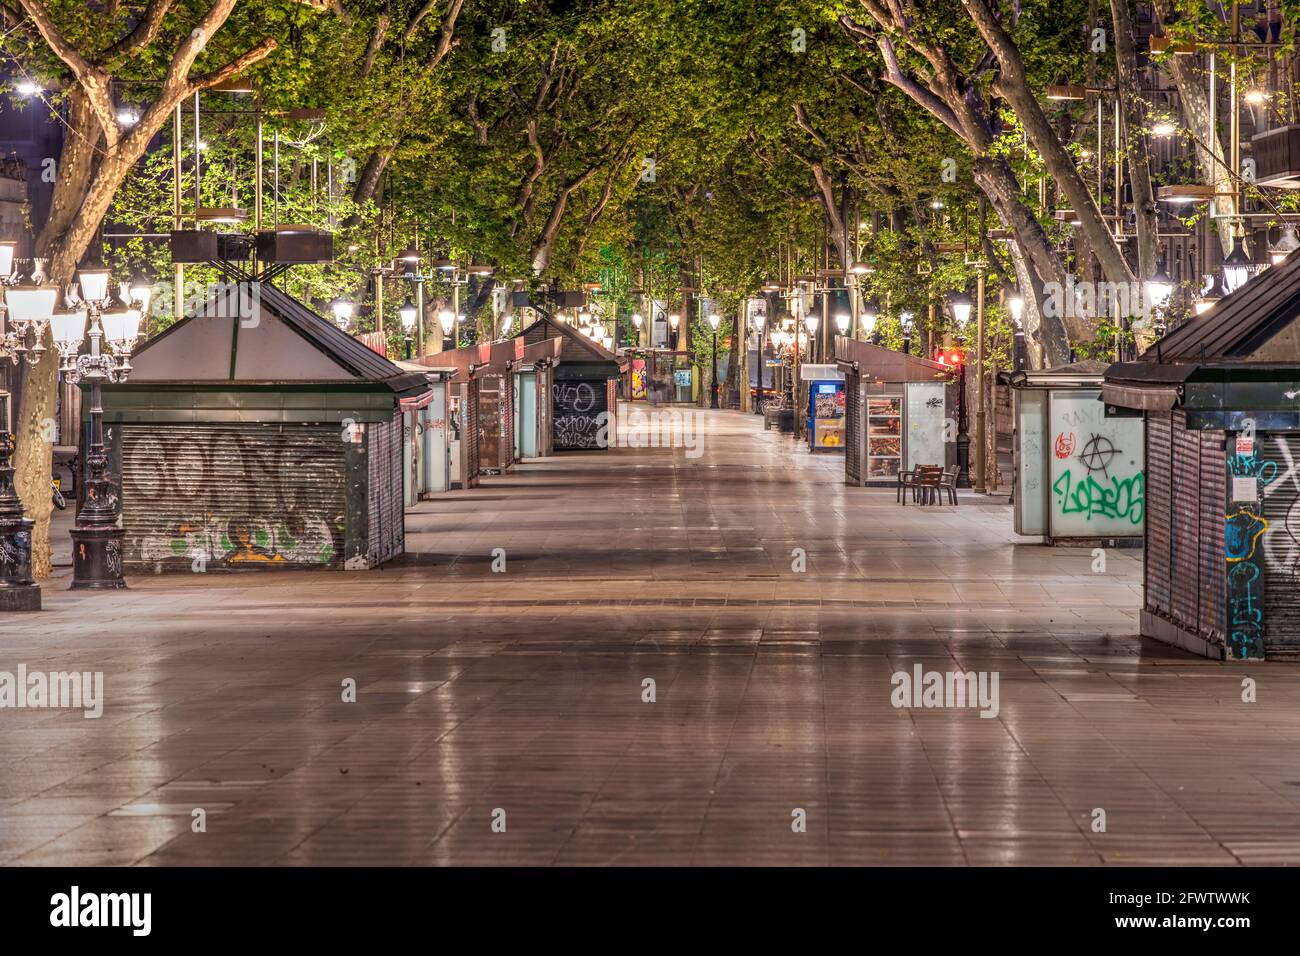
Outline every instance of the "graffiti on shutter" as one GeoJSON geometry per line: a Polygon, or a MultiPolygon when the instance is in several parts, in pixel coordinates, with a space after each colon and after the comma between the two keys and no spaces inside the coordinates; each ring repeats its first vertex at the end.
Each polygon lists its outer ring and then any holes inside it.
{"type": "Polygon", "coordinates": [[[249,569],[258,567],[323,568],[342,567],[345,514],[344,442],[340,425],[212,424],[197,425],[141,424],[122,426],[122,499],[126,569],[152,572],[249,569]]]}
{"type": "Polygon", "coordinates": [[[1200,445],[1197,433],[1186,430],[1184,415],[1181,411],[1174,413],[1172,427],[1173,436],[1172,449],[1173,472],[1171,538],[1171,611],[1173,619],[1188,630],[1196,631],[1199,600],[1197,574],[1200,552],[1200,527],[1198,515],[1200,504],[1200,445]]]}
{"type": "Polygon", "coordinates": [[[1261,434],[1257,435],[1258,447],[1252,463],[1242,462],[1239,455],[1234,463],[1234,473],[1247,471],[1257,476],[1262,506],[1259,510],[1259,520],[1263,525],[1256,557],[1262,559],[1263,583],[1262,601],[1257,597],[1256,604],[1263,604],[1263,647],[1268,649],[1285,647],[1294,648],[1300,644],[1300,502],[1300,434],[1261,434]]]}
{"type": "Polygon", "coordinates": [[[571,450],[596,449],[602,447],[600,441],[606,431],[605,418],[607,413],[605,384],[604,379],[596,381],[583,381],[575,380],[555,382],[552,387],[554,415],[552,423],[554,450],[571,450]]]}
{"type": "Polygon", "coordinates": [[[848,370],[845,377],[845,397],[846,477],[850,483],[861,484],[862,422],[862,414],[863,398],[860,373],[854,370],[848,370]]]}

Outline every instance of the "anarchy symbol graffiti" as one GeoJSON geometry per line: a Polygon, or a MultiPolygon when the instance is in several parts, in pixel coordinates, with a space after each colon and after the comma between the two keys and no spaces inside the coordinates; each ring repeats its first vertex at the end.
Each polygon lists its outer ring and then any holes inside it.
{"type": "Polygon", "coordinates": [[[1101,435],[1093,434],[1085,444],[1077,460],[1091,473],[1100,471],[1104,477],[1109,478],[1108,468],[1116,455],[1120,454],[1120,450],[1116,448],[1110,439],[1101,435]]]}

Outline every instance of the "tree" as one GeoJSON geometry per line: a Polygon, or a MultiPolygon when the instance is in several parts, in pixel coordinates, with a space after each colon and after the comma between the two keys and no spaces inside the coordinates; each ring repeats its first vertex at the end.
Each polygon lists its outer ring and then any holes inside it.
{"type": "MultiPolygon", "coordinates": [[[[36,248],[48,260],[50,281],[66,287],[125,177],[141,158],[178,103],[239,73],[269,55],[278,41],[267,35],[249,46],[242,36],[227,44],[219,32],[235,8],[236,0],[217,0],[199,5],[168,0],[150,0],[141,12],[115,7],[111,16],[87,17],[84,3],[68,1],[18,0],[26,16],[14,25],[26,35],[38,34],[49,53],[63,65],[69,100],[65,146],[58,165],[52,215],[37,237],[36,248]],[[114,84],[122,76],[155,81],[151,99],[133,123],[120,120],[114,84]]],[[[48,489],[52,465],[51,433],[44,423],[53,419],[57,354],[52,348],[24,375],[17,426],[16,489],[36,523],[33,534],[33,575],[44,579],[51,571],[48,530],[51,505],[48,489]]]]}

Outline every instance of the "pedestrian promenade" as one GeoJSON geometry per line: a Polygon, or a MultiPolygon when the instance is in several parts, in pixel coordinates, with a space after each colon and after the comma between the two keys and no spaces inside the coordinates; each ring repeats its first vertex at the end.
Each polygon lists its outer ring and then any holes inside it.
{"type": "Polygon", "coordinates": [[[544,459],[409,511],[406,558],[377,572],[137,576],[123,593],[66,592],[67,570],[45,585],[45,613],[0,620],[0,670],[104,672],[103,717],[55,709],[0,709],[0,862],[7,864],[1215,864],[1300,863],[1300,670],[1287,663],[1228,664],[1200,659],[1136,636],[1141,594],[1141,550],[1110,550],[1100,573],[1089,549],[1049,549],[1014,536],[1007,500],[962,493],[958,507],[898,507],[893,491],[844,486],[842,457],[810,454],[748,414],[703,411],[702,455],[679,448],[627,448],[544,459]],[[996,674],[997,706],[925,706],[919,687],[899,705],[899,677],[996,674]],[[1245,677],[1256,681],[1256,703],[1241,701],[1245,677]]]}

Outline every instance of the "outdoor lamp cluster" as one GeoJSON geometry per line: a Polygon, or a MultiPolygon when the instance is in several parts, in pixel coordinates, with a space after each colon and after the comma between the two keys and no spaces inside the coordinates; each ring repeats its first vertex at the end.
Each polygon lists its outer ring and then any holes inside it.
{"type": "Polygon", "coordinates": [[[129,359],[139,336],[143,312],[143,300],[132,297],[133,282],[121,285],[129,303],[111,292],[110,270],[96,264],[82,268],[76,276],[81,295],[70,294],[64,308],[50,316],[51,331],[61,358],[61,370],[70,382],[91,386],[90,429],[86,462],[89,471],[82,502],[71,534],[73,541],[73,577],[70,589],[113,589],[126,587],[122,574],[122,529],[120,525],[120,497],[116,483],[107,472],[107,457],[104,445],[102,384],[124,382],[131,371],[129,359]],[[89,335],[89,353],[81,354],[81,345],[89,335]],[[108,354],[102,351],[103,342],[108,344],[108,354]]]}
{"type": "Polygon", "coordinates": [[[9,354],[11,362],[16,365],[21,357],[30,364],[39,363],[45,351],[44,334],[50,322],[58,296],[58,288],[45,282],[44,259],[34,259],[32,273],[25,281],[14,271],[14,254],[16,243],[3,241],[0,245],[0,282],[4,287],[4,304],[8,322],[0,325],[0,349],[9,354]]]}

